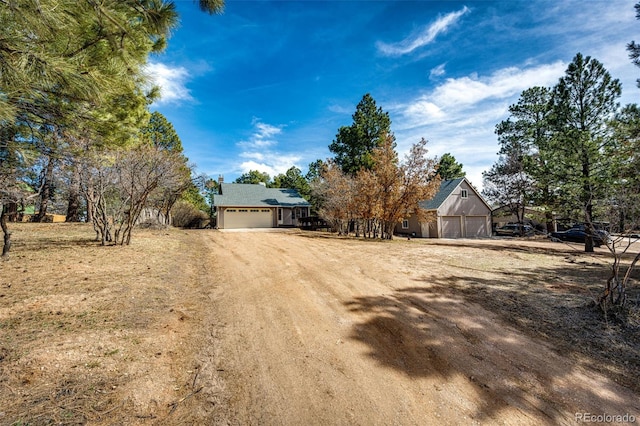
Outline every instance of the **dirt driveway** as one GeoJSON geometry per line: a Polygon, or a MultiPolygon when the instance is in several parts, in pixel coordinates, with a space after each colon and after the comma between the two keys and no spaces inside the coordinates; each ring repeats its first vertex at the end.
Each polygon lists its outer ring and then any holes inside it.
{"type": "MultiPolygon", "coordinates": [[[[542,338],[548,318],[537,318],[527,312],[517,312],[513,324],[504,323],[507,317],[473,302],[474,284],[487,297],[493,297],[492,288],[512,283],[534,285],[540,299],[564,289],[576,293],[576,282],[557,274],[567,267],[566,255],[551,256],[538,248],[550,243],[530,244],[528,250],[495,252],[495,242],[466,245],[399,240],[390,242],[349,241],[297,233],[210,233],[203,239],[210,255],[214,284],[209,295],[211,306],[207,349],[200,356],[203,362],[209,361],[201,376],[216,386],[205,386],[203,397],[216,402],[209,419],[237,424],[402,424],[575,424],[577,413],[640,416],[639,395],[592,368],[593,360],[549,339],[542,338]],[[522,326],[532,329],[533,333],[522,332],[522,326]]],[[[514,287],[512,294],[502,295],[506,310],[513,309],[506,305],[522,291],[514,287]]],[[[584,265],[598,265],[598,258],[584,265]]]]}

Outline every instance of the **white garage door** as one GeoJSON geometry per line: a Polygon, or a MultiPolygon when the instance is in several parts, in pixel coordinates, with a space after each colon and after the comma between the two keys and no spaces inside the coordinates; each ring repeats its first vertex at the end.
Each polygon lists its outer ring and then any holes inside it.
{"type": "Polygon", "coordinates": [[[441,218],[442,222],[442,238],[462,238],[461,221],[461,216],[444,216],[441,218]]]}
{"type": "Polygon", "coordinates": [[[224,223],[223,225],[225,229],[244,228],[269,228],[273,226],[272,213],[271,209],[226,209],[224,213],[224,223]]]}
{"type": "Polygon", "coordinates": [[[467,238],[484,237],[488,237],[487,220],[487,216],[467,216],[465,219],[465,233],[467,238]]]}

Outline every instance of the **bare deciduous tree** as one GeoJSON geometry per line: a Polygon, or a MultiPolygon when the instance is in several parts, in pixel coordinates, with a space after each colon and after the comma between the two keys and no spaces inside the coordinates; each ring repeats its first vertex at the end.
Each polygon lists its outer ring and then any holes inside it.
{"type": "Polygon", "coordinates": [[[118,245],[130,245],[132,232],[143,209],[155,195],[159,200],[165,191],[176,192],[178,188],[184,188],[190,183],[189,174],[185,174],[185,164],[181,155],[147,145],[142,145],[133,149],[116,151],[109,154],[103,153],[87,158],[84,170],[84,189],[96,232],[103,245],[110,243],[118,245]]]}
{"type": "Polygon", "coordinates": [[[439,188],[440,179],[436,172],[436,160],[427,158],[426,140],[424,139],[412,146],[402,162],[398,164],[398,159],[394,149],[394,139],[393,135],[387,135],[381,146],[373,151],[374,165],[372,171],[380,205],[380,220],[382,224],[382,238],[391,239],[396,225],[404,218],[414,215],[421,221],[427,220],[427,213],[419,207],[419,202],[432,199],[439,188]]]}
{"type": "Polygon", "coordinates": [[[352,178],[343,172],[339,166],[333,161],[329,161],[321,174],[321,177],[312,183],[312,190],[316,198],[320,200],[319,215],[325,219],[340,235],[348,233],[348,226],[349,220],[352,216],[354,201],[354,182],[352,178]]]}
{"type": "Polygon", "coordinates": [[[319,214],[341,233],[348,233],[348,222],[355,223],[356,236],[360,236],[360,224],[365,237],[391,239],[396,225],[403,219],[413,215],[417,216],[419,220],[428,220],[427,212],[419,207],[419,202],[431,199],[439,188],[440,178],[436,174],[436,160],[427,158],[426,139],[414,144],[402,162],[398,161],[393,134],[387,134],[382,137],[381,145],[372,151],[372,169],[363,168],[353,177],[342,172],[335,163],[330,162],[319,179],[313,185],[313,193],[320,201],[319,214]]]}

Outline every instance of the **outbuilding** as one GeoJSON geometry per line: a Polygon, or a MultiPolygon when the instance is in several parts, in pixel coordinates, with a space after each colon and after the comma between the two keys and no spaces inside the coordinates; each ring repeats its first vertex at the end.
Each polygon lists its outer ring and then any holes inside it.
{"type": "Polygon", "coordinates": [[[431,220],[422,223],[414,216],[407,218],[397,225],[395,230],[397,234],[428,238],[478,238],[491,236],[491,208],[480,194],[466,178],[455,179],[442,181],[440,188],[433,199],[420,202],[419,206],[431,214],[431,220]]]}

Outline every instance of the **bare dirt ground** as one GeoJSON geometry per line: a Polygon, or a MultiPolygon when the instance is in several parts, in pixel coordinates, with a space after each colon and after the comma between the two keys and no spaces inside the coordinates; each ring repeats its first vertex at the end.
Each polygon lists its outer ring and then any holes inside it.
{"type": "Polygon", "coordinates": [[[635,305],[626,325],[601,321],[588,303],[596,296],[606,275],[604,248],[589,256],[567,245],[542,241],[492,240],[465,241],[399,240],[387,242],[344,239],[320,233],[230,233],[214,231],[147,230],[135,234],[131,247],[103,248],[92,243],[90,228],[82,225],[16,224],[13,259],[0,264],[0,424],[515,424],[575,424],[578,413],[640,416],[640,333],[637,280],[630,294],[635,305]]]}

